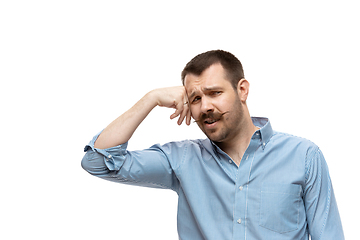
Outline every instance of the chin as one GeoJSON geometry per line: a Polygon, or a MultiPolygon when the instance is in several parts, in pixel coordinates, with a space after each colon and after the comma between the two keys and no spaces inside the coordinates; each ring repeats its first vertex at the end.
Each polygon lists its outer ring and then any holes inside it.
{"type": "Polygon", "coordinates": [[[204,127],[198,124],[198,125],[203,132],[211,141],[216,142],[223,142],[228,137],[229,133],[229,132],[223,129],[216,129],[208,130],[206,131],[204,127]]]}
{"type": "Polygon", "coordinates": [[[219,143],[224,141],[226,140],[226,136],[221,135],[217,135],[213,134],[215,135],[210,134],[206,134],[209,139],[214,142],[219,142],[219,143]]]}

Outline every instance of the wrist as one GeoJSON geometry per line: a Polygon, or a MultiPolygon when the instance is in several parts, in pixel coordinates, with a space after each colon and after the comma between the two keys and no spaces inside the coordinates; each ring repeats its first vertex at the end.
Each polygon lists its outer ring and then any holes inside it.
{"type": "Polygon", "coordinates": [[[152,107],[153,108],[157,106],[161,106],[160,105],[159,95],[157,89],[154,89],[147,93],[144,97],[145,101],[151,105],[152,107]]]}

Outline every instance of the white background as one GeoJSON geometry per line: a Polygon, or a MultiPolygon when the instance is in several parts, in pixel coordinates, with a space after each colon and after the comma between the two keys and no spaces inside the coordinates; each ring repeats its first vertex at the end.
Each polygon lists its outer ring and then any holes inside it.
{"type": "MultiPolygon", "coordinates": [[[[177,239],[176,224],[177,194],[169,190],[156,190],[111,183],[89,175],[80,166],[84,147],[94,135],[131,106],[148,91],[154,88],[181,85],[180,73],[185,64],[197,54],[208,50],[223,49],[234,53],[243,63],[245,74],[251,85],[248,105],[252,116],[269,116],[274,129],[310,139],[322,149],[328,163],[347,240],[357,238],[359,207],[358,199],[359,171],[359,75],[359,31],[360,15],[357,1],[250,1],[178,1],[86,1],[75,0],[51,1],[5,1],[0,2],[0,42],[1,158],[0,239],[139,239],[177,239]]],[[[168,119],[173,110],[159,108],[154,110],[139,128],[129,145],[130,150],[148,147],[155,143],[164,143],[169,141],[204,137],[196,125],[179,127],[168,119]]]]}

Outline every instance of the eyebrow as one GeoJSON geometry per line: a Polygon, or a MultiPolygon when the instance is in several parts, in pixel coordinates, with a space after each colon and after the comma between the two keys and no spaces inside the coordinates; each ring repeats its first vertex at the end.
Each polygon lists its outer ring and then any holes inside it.
{"type": "Polygon", "coordinates": [[[188,98],[189,100],[193,98],[196,94],[196,91],[193,91],[188,98]]]}
{"type": "MultiPolygon", "coordinates": [[[[207,92],[221,89],[223,88],[219,86],[214,86],[212,87],[206,87],[202,89],[203,92],[207,92]]],[[[195,89],[190,95],[188,98],[189,100],[193,98],[197,93],[197,92],[195,89]]]]}

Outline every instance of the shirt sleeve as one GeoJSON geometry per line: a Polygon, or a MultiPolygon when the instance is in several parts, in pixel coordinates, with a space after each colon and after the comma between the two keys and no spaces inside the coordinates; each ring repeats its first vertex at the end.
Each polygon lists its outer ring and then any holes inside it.
{"type": "Polygon", "coordinates": [[[332,239],[340,240],[344,239],[344,235],[340,218],[330,177],[327,165],[320,149],[316,148],[310,155],[306,165],[306,184],[304,192],[304,200],[309,230],[312,240],[328,240],[332,239]]]}
{"type": "Polygon", "coordinates": [[[161,146],[157,144],[148,149],[137,151],[127,151],[127,143],[106,149],[98,149],[94,147],[94,144],[99,135],[98,133],[83,150],[86,152],[82,160],[81,164],[84,170],[93,175],[109,181],[147,187],[170,189],[176,191],[178,190],[179,182],[173,169],[178,167],[176,159],[181,155],[183,151],[175,150],[171,143],[167,145],[161,146]],[[170,159],[175,159],[172,163],[170,159]]]}

